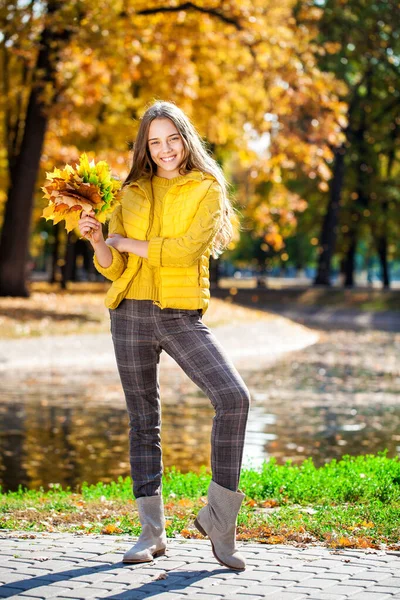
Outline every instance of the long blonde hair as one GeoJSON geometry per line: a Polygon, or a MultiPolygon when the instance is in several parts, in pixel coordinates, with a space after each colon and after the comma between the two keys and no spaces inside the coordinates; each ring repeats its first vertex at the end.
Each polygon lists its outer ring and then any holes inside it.
{"type": "Polygon", "coordinates": [[[148,145],[148,138],[150,125],[153,120],[159,118],[167,118],[173,122],[181,136],[184,147],[184,158],[179,168],[179,174],[184,175],[195,169],[212,175],[220,185],[223,196],[223,207],[220,225],[219,229],[212,243],[211,252],[213,258],[218,258],[230,243],[236,232],[235,230],[240,228],[238,215],[240,214],[232,205],[228,195],[229,185],[220,167],[216,161],[208,152],[206,145],[184,112],[171,102],[157,101],[150,106],[143,115],[141,119],[137,136],[133,146],[133,155],[132,166],[123,186],[135,181],[144,176],[150,178],[156,173],[157,167],[151,157],[148,145]]]}

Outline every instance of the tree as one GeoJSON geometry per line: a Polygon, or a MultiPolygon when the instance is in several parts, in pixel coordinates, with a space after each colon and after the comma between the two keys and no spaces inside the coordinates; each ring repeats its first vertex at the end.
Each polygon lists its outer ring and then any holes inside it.
{"type": "MultiPolygon", "coordinates": [[[[45,24],[39,37],[39,50],[31,84],[30,92],[25,115],[22,115],[22,106],[18,107],[16,118],[12,119],[11,109],[5,108],[6,132],[8,139],[9,189],[0,244],[0,294],[27,296],[28,292],[25,285],[25,268],[27,256],[33,196],[39,167],[39,161],[47,126],[47,118],[43,91],[45,86],[54,86],[56,61],[53,57],[59,54],[61,48],[68,40],[73,30],[67,26],[58,29],[55,25],[61,6],[60,0],[50,0],[47,5],[45,24]]],[[[8,96],[10,94],[9,83],[9,65],[5,64],[3,76],[3,87],[8,96]]],[[[8,55],[5,48],[10,39],[6,26],[3,43],[3,54],[7,63],[8,55]]],[[[16,6],[8,5],[6,9],[16,11],[16,6]]],[[[32,19],[33,1],[30,6],[30,17],[32,19]]],[[[24,77],[28,78],[25,70],[24,77]]]]}
{"type": "Polygon", "coordinates": [[[394,0],[382,2],[367,0],[305,0],[299,0],[296,15],[299,24],[315,23],[318,31],[312,45],[313,52],[319,57],[318,64],[321,69],[334,74],[337,79],[344,82],[346,91],[339,96],[348,106],[346,123],[342,129],[346,142],[333,147],[334,156],[333,176],[330,182],[330,196],[321,232],[319,266],[315,284],[330,285],[330,263],[335,252],[339,228],[341,206],[349,204],[350,222],[343,224],[347,247],[345,260],[346,284],[353,285],[354,259],[363,219],[371,214],[370,206],[374,191],[372,182],[376,182],[378,155],[386,145],[386,139],[390,130],[382,126],[383,121],[387,125],[386,116],[393,124],[398,116],[400,63],[398,59],[400,39],[400,16],[394,0]],[[315,20],[311,9],[322,11],[320,17],[315,20]]]}
{"type": "Polygon", "coordinates": [[[6,118],[5,139],[13,139],[12,152],[8,152],[9,190],[0,245],[0,294],[26,295],[25,266],[35,185],[39,168],[51,170],[55,163],[76,160],[81,150],[89,145],[100,157],[106,157],[123,176],[128,162],[121,158],[134,131],[133,121],[155,97],[176,101],[192,117],[204,136],[222,152],[236,152],[245,163],[252,154],[247,151],[248,136],[244,128],[270,136],[270,156],[254,163],[261,180],[271,179],[278,184],[283,171],[298,163],[305,172],[322,169],[324,160],[331,154],[326,139],[337,140],[337,121],[343,108],[337,100],[335,78],[328,74],[321,73],[308,46],[309,30],[297,30],[292,15],[293,0],[284,0],[277,6],[270,0],[226,1],[221,8],[206,0],[169,5],[158,0],[149,4],[135,0],[111,2],[107,0],[82,2],[76,0],[28,3],[10,2],[1,9],[5,35],[1,43],[4,58],[2,77],[6,100],[12,98],[9,112],[2,106],[6,118]],[[319,118],[317,129],[312,122],[319,118]]]}

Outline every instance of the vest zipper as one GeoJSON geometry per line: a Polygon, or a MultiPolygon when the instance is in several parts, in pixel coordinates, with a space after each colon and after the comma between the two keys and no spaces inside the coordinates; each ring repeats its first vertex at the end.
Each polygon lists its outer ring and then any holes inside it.
{"type": "MultiPolygon", "coordinates": [[[[160,234],[163,226],[163,222],[164,208],[166,198],[171,188],[169,188],[164,196],[161,206],[160,221],[160,234]]],[[[160,268],[159,284],[160,298],[161,296],[162,289],[161,280],[161,266],[160,268]]],[[[154,300],[153,304],[156,305],[162,309],[163,307],[161,302],[155,301],[154,300]]]]}
{"type": "MultiPolygon", "coordinates": [[[[164,209],[163,208],[164,202],[165,204],[165,199],[170,191],[177,184],[175,184],[169,188],[164,197],[163,202],[161,213],[160,226],[160,230],[162,230],[163,216],[164,209]]],[[[149,222],[149,226],[146,233],[146,240],[153,224],[154,218],[154,208],[153,206],[153,211],[151,211],[151,218],[149,222]]],[[[163,308],[162,304],[158,301],[153,301],[152,303],[162,309],[163,308]]],[[[143,191],[148,200],[149,200],[149,198],[146,192],[143,188],[141,188],[143,191]]],[[[161,276],[160,278],[160,286],[159,288],[161,293],[161,276]]],[[[151,205],[151,200],[150,203],[151,205]]]]}
{"type": "MultiPolygon", "coordinates": [[[[138,265],[136,270],[131,279],[126,291],[126,294],[130,292],[129,291],[133,284],[133,282],[139,270],[142,265],[143,259],[144,258],[139,256],[138,265]]],[[[146,233],[146,240],[151,227],[153,221],[151,221],[151,223],[146,233]]],[[[145,191],[143,190],[145,195],[147,198],[148,200],[148,197],[145,191]]]]}
{"type": "MultiPolygon", "coordinates": [[[[150,216],[148,229],[147,229],[145,238],[147,242],[148,236],[153,224],[154,220],[154,207],[153,205],[153,210],[150,211],[150,216]]],[[[151,302],[160,308],[163,308],[160,302],[156,301],[151,302]]],[[[143,190],[145,195],[150,203],[150,206],[152,206],[151,200],[149,198],[145,190],[143,190]]],[[[140,258],[143,260],[143,257],[140,258]]]]}

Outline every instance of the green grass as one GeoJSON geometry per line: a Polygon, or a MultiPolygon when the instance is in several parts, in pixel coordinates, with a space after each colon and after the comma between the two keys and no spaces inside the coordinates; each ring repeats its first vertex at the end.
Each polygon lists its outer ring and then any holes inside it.
{"type": "MultiPolygon", "coordinates": [[[[243,469],[239,488],[246,494],[238,519],[238,539],[255,540],[267,543],[323,543],[336,547],[382,547],[396,549],[400,548],[400,459],[388,458],[385,450],[377,455],[345,456],[339,460],[333,460],[318,469],[309,458],[299,465],[292,465],[291,461],[279,466],[274,458],[264,464],[261,470],[243,469]]],[[[84,483],[75,491],[55,484],[49,489],[29,490],[20,487],[16,492],[0,493],[0,529],[35,531],[70,531],[83,530],[88,533],[101,533],[138,535],[140,528],[133,496],[131,479],[120,477],[116,482],[91,485],[84,483]]],[[[163,491],[166,513],[168,536],[198,537],[192,525],[196,512],[205,504],[210,475],[204,468],[198,473],[182,473],[174,468],[166,471],[163,480],[163,491]]]]}
{"type": "Polygon", "coordinates": [[[297,466],[287,463],[283,466],[277,465],[274,459],[264,465],[260,474],[250,470],[243,472],[241,483],[247,495],[256,500],[273,497],[278,500],[279,504],[288,502],[300,504],[330,502],[338,503],[355,502],[367,502],[371,500],[390,501],[398,502],[400,498],[400,460],[387,458],[385,451],[376,455],[365,455],[354,457],[347,455],[340,460],[334,459],[320,468],[315,467],[311,458],[305,460],[302,464],[297,466]]]}

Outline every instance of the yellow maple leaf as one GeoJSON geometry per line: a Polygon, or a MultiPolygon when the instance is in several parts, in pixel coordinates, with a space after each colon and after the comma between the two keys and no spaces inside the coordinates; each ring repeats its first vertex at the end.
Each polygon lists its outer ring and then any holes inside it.
{"type": "Polygon", "coordinates": [[[46,218],[46,220],[47,220],[53,217],[54,211],[54,204],[51,204],[44,208],[44,209],[42,213],[42,217],[46,218]]]}
{"type": "Polygon", "coordinates": [[[77,227],[78,225],[79,220],[80,216],[80,212],[70,210],[64,217],[65,219],[65,223],[66,229],[68,233],[77,227]]]}

